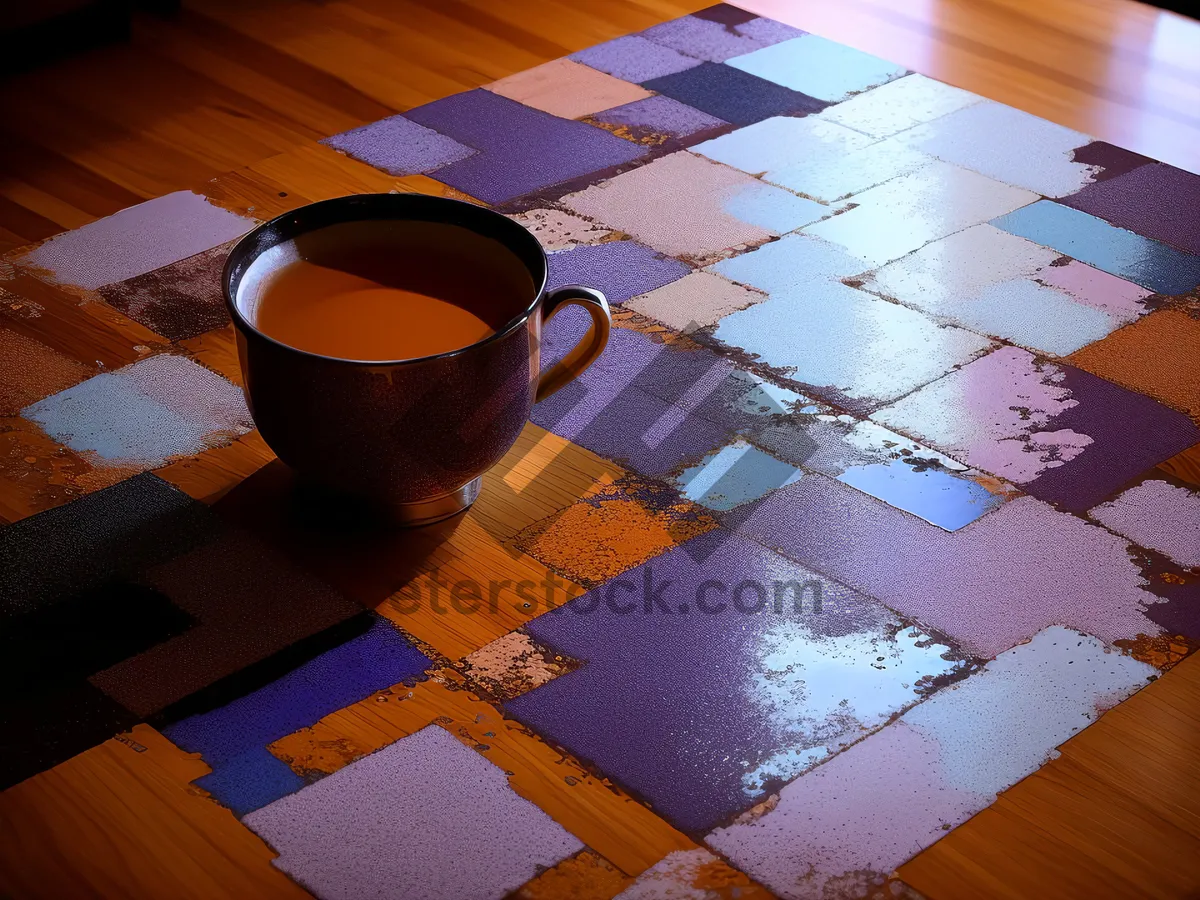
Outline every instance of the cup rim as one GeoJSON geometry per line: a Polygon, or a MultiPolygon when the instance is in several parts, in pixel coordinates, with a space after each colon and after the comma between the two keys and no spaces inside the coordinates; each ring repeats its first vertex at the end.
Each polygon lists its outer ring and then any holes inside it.
{"type": "MultiPolygon", "coordinates": [[[[238,239],[228,253],[222,272],[222,292],[226,307],[236,328],[287,351],[327,362],[357,366],[391,367],[452,358],[503,339],[525,323],[544,300],[548,273],[548,261],[544,248],[527,229],[500,213],[483,206],[453,198],[410,192],[352,194],[313,202],[288,211],[258,225],[238,239]],[[471,218],[492,223],[502,232],[508,232],[516,243],[526,243],[526,249],[540,264],[540,272],[530,271],[536,290],[530,303],[494,333],[463,347],[433,355],[387,360],[365,360],[326,355],[298,348],[274,338],[262,331],[242,313],[236,301],[232,284],[235,266],[247,258],[251,262],[268,249],[292,237],[327,226],[347,222],[380,219],[429,221],[466,227],[499,241],[529,268],[527,258],[509,245],[506,239],[472,229],[468,222],[471,218]],[[320,214],[322,209],[354,208],[369,205],[396,206],[397,215],[352,216],[338,218],[310,227],[301,227],[297,216],[320,214]],[[289,224],[296,229],[295,233],[260,248],[258,244],[264,237],[286,230],[289,224]],[[404,206],[414,213],[423,207],[444,210],[445,216],[401,215],[404,206]]],[[[236,274],[239,285],[245,268],[236,274]]]]}

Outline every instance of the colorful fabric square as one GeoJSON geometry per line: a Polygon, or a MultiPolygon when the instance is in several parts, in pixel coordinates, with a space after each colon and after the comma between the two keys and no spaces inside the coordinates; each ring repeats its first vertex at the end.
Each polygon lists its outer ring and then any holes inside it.
{"type": "Polygon", "coordinates": [[[561,202],[571,210],[629,234],[642,243],[668,255],[703,261],[718,258],[735,249],[755,245],[827,215],[825,206],[765,184],[731,168],[702,159],[686,151],[680,151],[563,198],[561,202]]]}
{"type": "Polygon", "coordinates": [[[351,157],[395,176],[403,176],[433,172],[447,165],[464,160],[475,154],[476,150],[400,115],[395,115],[327,138],[320,142],[351,157]]]}
{"type": "Polygon", "coordinates": [[[1200,176],[1165,164],[1156,162],[1103,181],[1085,186],[1078,193],[1062,198],[1060,202],[1105,220],[1119,227],[1200,256],[1200,224],[1194,211],[1200,207],[1200,176]]]}
{"type": "Polygon", "coordinates": [[[187,191],[179,191],[148,201],[55,237],[12,260],[17,264],[38,269],[37,273],[55,282],[93,290],[147,273],[232,240],[254,227],[255,221],[234,214],[209,203],[203,196],[187,191]]]}
{"type": "Polygon", "coordinates": [[[1049,196],[1063,196],[1077,191],[1092,180],[1093,169],[1075,160],[1072,151],[1092,140],[1089,136],[1063,127],[1014,108],[985,100],[904,132],[898,139],[923,152],[978,172],[996,180],[1049,196]]]}
{"type": "Polygon", "coordinates": [[[704,63],[691,69],[645,81],[642,86],[735,125],[744,126],[773,116],[802,115],[821,111],[828,104],[824,102],[723,64],[704,63]]]}
{"type": "Polygon", "coordinates": [[[1200,422],[1200,318],[1186,308],[1164,308],[1151,313],[1131,325],[1072,355],[1070,362],[1096,375],[1135,391],[1146,394],[1171,407],[1187,413],[1200,422]]]}
{"type": "Polygon", "coordinates": [[[563,118],[574,119],[602,110],[650,97],[649,92],[637,85],[563,57],[485,85],[484,89],[531,107],[563,118]]]}
{"type": "Polygon", "coordinates": [[[715,63],[803,35],[802,31],[769,19],[757,18],[739,11],[722,17],[718,14],[707,15],[703,12],[662,23],[640,33],[643,38],[695,58],[715,63]]]}
{"type": "Polygon", "coordinates": [[[967,664],[955,661],[949,648],[904,625],[883,607],[722,529],[704,534],[556,610],[538,617],[527,626],[533,638],[570,657],[587,661],[583,667],[504,704],[512,715],[651,802],[656,810],[686,832],[703,832],[762,800],[764,794],[879,726],[932,689],[934,680],[965,674],[967,664]]]}
{"type": "Polygon", "coordinates": [[[715,325],[724,316],[762,301],[766,297],[762,293],[734,283],[709,271],[696,271],[678,280],[634,298],[628,304],[629,308],[662,322],[675,330],[687,333],[697,328],[715,325]]]}
{"type": "Polygon", "coordinates": [[[596,244],[583,245],[549,254],[547,284],[550,289],[574,283],[602,291],[610,303],[620,304],[632,297],[661,287],[685,276],[691,271],[689,267],[675,259],[663,256],[633,241],[610,241],[596,244]]]}
{"type": "Polygon", "coordinates": [[[804,289],[772,292],[765,302],[727,316],[718,323],[714,336],[725,344],[745,350],[772,367],[789,371],[789,378],[806,386],[804,390],[858,411],[866,411],[901,396],[967,362],[992,346],[989,340],[965,330],[940,326],[921,314],[831,280],[813,283],[804,289]]]}
{"type": "Polygon", "coordinates": [[[1028,493],[1081,514],[1110,496],[1115,490],[1149,468],[1200,441],[1200,429],[1185,415],[1074,367],[1042,362],[1022,349],[1004,347],[873,414],[876,421],[914,436],[974,467],[1018,484],[1028,493]]]}
{"type": "Polygon", "coordinates": [[[820,100],[835,103],[903,76],[907,72],[904,68],[871,55],[811,34],[804,35],[727,60],[728,65],[820,100]]]}
{"type": "Polygon", "coordinates": [[[709,158],[778,184],[787,184],[780,177],[781,173],[800,165],[835,165],[844,160],[848,152],[871,145],[872,139],[846,127],[815,117],[796,118],[780,116],[764,120],[697,145],[692,150],[709,158]]]}
{"type": "Polygon", "coordinates": [[[224,244],[125,281],[102,286],[98,291],[107,303],[153,331],[172,341],[185,340],[226,325],[231,321],[224,302],[221,276],[230,245],[224,244]]]}
{"type": "Polygon", "coordinates": [[[1064,265],[1060,253],[983,223],[933,243],[866,276],[864,288],[986,335],[994,335],[1029,348],[1064,356],[1129,323],[1146,311],[1144,303],[1150,291],[1072,260],[1064,265]]]}
{"type": "Polygon", "coordinates": [[[1052,248],[1081,261],[1161,294],[1174,295],[1186,294],[1200,284],[1200,257],[1178,250],[1171,246],[1118,227],[1085,212],[1047,200],[1042,200],[991,221],[996,227],[1052,248]]]}
{"type": "Polygon", "coordinates": [[[875,138],[886,138],[918,125],[924,124],[981,101],[982,97],[942,83],[918,74],[912,74],[857,95],[824,111],[821,118],[846,126],[875,138]]]}
{"type": "Polygon", "coordinates": [[[122,581],[150,566],[160,563],[216,536],[220,525],[207,507],[152,474],[142,474],[0,529],[0,617],[22,614],[80,591],[92,589],[110,581],[122,581]]]}
{"type": "Polygon", "coordinates": [[[21,409],[47,396],[69,388],[92,375],[94,369],[64,355],[34,339],[0,325],[0,416],[6,417],[18,415],[21,409]]]}
{"type": "Polygon", "coordinates": [[[841,755],[782,789],[777,806],[755,820],[714,831],[705,842],[787,900],[807,900],[839,894],[866,896],[883,886],[892,870],[995,800],[996,795],[1051,759],[1057,746],[1097,717],[1100,712],[1138,690],[1155,671],[1143,663],[1110,652],[1093,638],[1056,626],[996,659],[984,672],[939,693],[841,755]]]}
{"type": "Polygon", "coordinates": [[[699,65],[701,61],[649,40],[633,33],[571,54],[570,59],[629,82],[639,83],[685,70],[699,65]]]}
{"type": "Polygon", "coordinates": [[[877,141],[852,129],[820,117],[774,117],[697,145],[691,150],[825,203],[853,195],[900,176],[914,173],[933,162],[933,158],[893,141],[877,141]]]}
{"type": "Polygon", "coordinates": [[[196,454],[209,447],[228,442],[254,427],[240,389],[220,376],[182,356],[162,355],[140,361],[111,373],[103,373],[26,408],[21,415],[39,425],[48,435],[98,464],[142,470],[161,466],[173,457],[196,454]]]}
{"type": "Polygon", "coordinates": [[[1094,168],[1093,180],[1097,182],[1117,177],[1145,165],[1155,163],[1155,160],[1102,141],[1093,141],[1073,151],[1074,161],[1094,168]]]}
{"type": "Polygon", "coordinates": [[[877,266],[899,258],[929,242],[1019,208],[1038,199],[1034,193],[995,181],[966,169],[940,162],[934,162],[854,195],[855,208],[834,217],[807,227],[805,231],[842,247],[849,253],[877,266]]]}
{"type": "MultiPolygon", "coordinates": [[[[736,377],[731,364],[705,349],[678,350],[657,342],[637,331],[614,327],[605,353],[579,378],[533,408],[534,423],[645,475],[661,476],[698,461],[707,453],[723,445],[737,430],[779,409],[771,402],[767,412],[748,408],[747,402],[764,394],[755,382],[736,377]]],[[[576,344],[586,327],[586,319],[568,308],[548,325],[542,352],[544,368],[576,344]]]]}
{"type": "Polygon", "coordinates": [[[1005,502],[1009,487],[942,454],[867,420],[816,411],[787,420],[773,419],[747,433],[751,440],[781,458],[802,466],[809,471],[825,474],[950,532],[966,526],[1005,502]]]}
{"type": "Polygon", "coordinates": [[[1012,499],[966,527],[951,533],[888,506],[838,481],[821,476],[806,477],[726,517],[726,524],[804,565],[874,597],[900,613],[956,640],[965,650],[985,658],[996,656],[1053,624],[1066,624],[1110,642],[1161,632],[1145,611],[1159,600],[1147,591],[1139,567],[1130,559],[1128,543],[1116,535],[1028,496],[1012,499]]]}
{"type": "Polygon", "coordinates": [[[729,123],[663,95],[657,94],[647,98],[596,113],[591,117],[591,121],[603,125],[611,126],[615,133],[643,143],[660,143],[669,138],[683,138],[699,132],[721,127],[729,123]]]}
{"type": "Polygon", "coordinates": [[[200,753],[213,771],[195,783],[236,814],[242,816],[302,787],[305,782],[266,748],[270,743],[366,697],[402,681],[423,680],[425,670],[434,664],[385,619],[373,617],[368,631],[307,661],[271,683],[221,708],[186,718],[163,729],[163,733],[184,751],[200,753]]]}
{"type": "Polygon", "coordinates": [[[280,854],[274,864],[324,900],[357,900],[403,896],[415,900],[500,900],[545,869],[583,849],[583,845],[537,807],[514,792],[502,771],[438,726],[429,726],[247,816],[244,821],[280,854]]]}
{"type": "Polygon", "coordinates": [[[1153,478],[1127,490],[1114,500],[1090,510],[1089,516],[1111,530],[1127,538],[1135,544],[1159,551],[1184,568],[1200,568],[1200,493],[1153,478]]]}
{"type": "Polygon", "coordinates": [[[568,249],[584,244],[596,243],[611,235],[612,231],[573,214],[558,209],[544,208],[534,208],[509,217],[533,233],[547,253],[568,249]]]}
{"type": "Polygon", "coordinates": [[[739,439],[706,455],[699,463],[683,470],[674,480],[685,498],[714,511],[727,511],[757,499],[800,478],[802,474],[798,468],[776,458],[743,440],[739,439]]]}
{"type": "Polygon", "coordinates": [[[230,531],[210,542],[142,573],[138,581],[159,591],[198,622],[189,630],[91,676],[91,682],[127,708],[143,716],[154,714],[303,640],[363,613],[361,607],[346,599],[246,533],[230,531]]]}
{"type": "Polygon", "coordinates": [[[445,98],[406,112],[406,118],[480,151],[475,155],[438,168],[438,180],[485,202],[498,203],[636,160],[646,153],[646,149],[595,127],[550,115],[485,90],[475,90],[445,98]]]}
{"type": "MultiPolygon", "coordinates": [[[[698,506],[680,499],[678,494],[661,484],[628,476],[573,503],[560,513],[534,523],[514,537],[511,544],[579,585],[596,586],[696,536],[716,527],[716,521],[698,506]]],[[[545,654],[534,653],[533,664],[545,666],[545,654]]]]}

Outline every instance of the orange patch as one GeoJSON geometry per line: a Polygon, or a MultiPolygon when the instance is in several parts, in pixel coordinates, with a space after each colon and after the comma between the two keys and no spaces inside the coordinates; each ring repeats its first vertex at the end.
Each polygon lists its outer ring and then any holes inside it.
{"type": "Polygon", "coordinates": [[[585,850],[559,863],[527,883],[512,895],[512,900],[610,900],[634,882],[611,863],[591,850],[585,850]]]}
{"type": "Polygon", "coordinates": [[[513,539],[513,545],[571,580],[589,587],[598,585],[690,539],[718,527],[716,521],[695,504],[680,499],[666,487],[626,478],[578,501],[559,513],[531,525],[513,539]]]}
{"type": "Polygon", "coordinates": [[[1149,636],[1140,633],[1135,639],[1114,641],[1115,645],[1126,651],[1136,659],[1164,671],[1168,671],[1190,654],[1200,647],[1200,641],[1195,641],[1181,635],[1163,635],[1149,636]]]}
{"type": "Polygon", "coordinates": [[[1152,313],[1069,356],[1069,362],[1096,375],[1135,391],[1151,396],[1200,420],[1200,319],[1182,309],[1162,309],[1152,313]]]}

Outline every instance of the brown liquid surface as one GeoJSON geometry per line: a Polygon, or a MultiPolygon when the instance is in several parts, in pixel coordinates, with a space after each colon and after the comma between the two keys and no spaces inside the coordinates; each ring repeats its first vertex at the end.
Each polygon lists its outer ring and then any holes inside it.
{"type": "Polygon", "coordinates": [[[290,346],[323,355],[349,359],[382,361],[425,357],[460,349],[488,337],[528,306],[534,294],[533,280],[518,259],[499,243],[454,226],[397,222],[357,222],[325,228],[298,238],[276,264],[266,257],[255,264],[261,270],[245,280],[247,297],[238,299],[260,332],[290,346]]]}

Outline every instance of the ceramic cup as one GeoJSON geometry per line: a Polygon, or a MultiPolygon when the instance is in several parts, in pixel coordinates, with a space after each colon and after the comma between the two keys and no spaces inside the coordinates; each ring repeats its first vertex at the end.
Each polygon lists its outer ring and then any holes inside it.
{"type": "Polygon", "coordinates": [[[579,285],[546,291],[547,258],[531,232],[501,214],[466,202],[417,194],[369,194],[343,197],[303,206],[255,228],[232,248],[223,273],[224,296],[235,327],[247,401],[260,434],[275,453],[307,481],[366,502],[400,525],[422,525],[445,519],[468,507],[479,494],[482,475],[512,447],[529,418],[531,407],[581,374],[606,346],[611,320],[604,295],[579,285]],[[316,354],[287,346],[258,330],[239,288],[248,269],[262,254],[307,232],[339,223],[438,222],[460,226],[499,243],[526,268],[534,284],[531,298],[493,334],[465,348],[420,358],[386,361],[359,361],[316,354]],[[591,315],[591,326],[579,345],[542,373],[539,352],[544,323],[566,305],[579,305],[591,315]]]}

